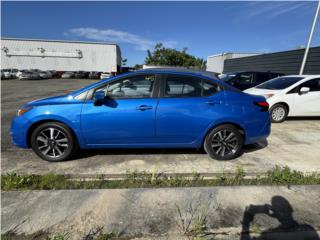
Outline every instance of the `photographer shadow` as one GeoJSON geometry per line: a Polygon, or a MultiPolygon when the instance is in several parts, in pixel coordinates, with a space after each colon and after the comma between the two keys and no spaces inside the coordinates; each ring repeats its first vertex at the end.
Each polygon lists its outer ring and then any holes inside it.
{"type": "Polygon", "coordinates": [[[287,199],[281,196],[273,196],[271,200],[271,205],[267,204],[263,205],[251,205],[246,208],[243,216],[242,223],[242,228],[240,240],[279,240],[285,239],[286,240],[320,240],[316,230],[310,225],[298,223],[293,217],[293,209],[291,205],[287,199]],[[255,230],[250,226],[253,221],[256,214],[264,214],[270,217],[278,220],[280,224],[277,227],[268,229],[263,231],[259,231],[255,230]]]}

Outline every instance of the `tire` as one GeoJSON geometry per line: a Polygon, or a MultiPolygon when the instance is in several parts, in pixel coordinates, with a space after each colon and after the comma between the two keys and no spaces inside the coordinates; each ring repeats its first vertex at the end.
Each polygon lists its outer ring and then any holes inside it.
{"type": "Polygon", "coordinates": [[[284,122],[288,114],[288,109],[285,105],[281,104],[276,104],[272,106],[269,111],[270,112],[270,116],[271,122],[275,123],[279,123],[284,122]]]}
{"type": "Polygon", "coordinates": [[[242,153],[243,141],[243,137],[240,132],[238,128],[233,125],[229,124],[225,124],[217,127],[211,130],[207,135],[204,144],[204,148],[208,155],[212,158],[218,160],[229,160],[233,159],[237,157],[242,153]]]}
{"type": "Polygon", "coordinates": [[[41,158],[46,161],[55,162],[67,160],[71,158],[73,154],[77,151],[78,147],[77,141],[74,135],[69,128],[65,125],[61,123],[57,122],[49,122],[40,125],[32,132],[31,139],[31,146],[34,152],[41,158]]]}

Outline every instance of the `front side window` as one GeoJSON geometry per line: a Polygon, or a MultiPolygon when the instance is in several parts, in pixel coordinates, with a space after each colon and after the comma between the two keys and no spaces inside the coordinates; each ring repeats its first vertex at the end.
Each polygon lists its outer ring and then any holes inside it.
{"type": "Polygon", "coordinates": [[[98,91],[104,91],[106,96],[113,98],[121,99],[122,98],[147,98],[151,97],[153,87],[155,80],[155,75],[134,75],[136,76],[132,76],[111,82],[106,86],[103,88],[95,90],[98,91]]]}
{"type": "Polygon", "coordinates": [[[180,97],[184,98],[185,97],[195,97],[208,96],[212,95],[217,92],[220,88],[217,84],[205,81],[204,81],[200,78],[193,77],[191,76],[187,76],[169,75],[166,79],[164,97],[171,97],[175,98],[180,97]]]}
{"type": "Polygon", "coordinates": [[[300,90],[302,87],[306,87],[310,88],[310,92],[316,91],[320,91],[320,78],[316,78],[318,79],[313,79],[305,82],[300,85],[299,88],[300,90]]]}

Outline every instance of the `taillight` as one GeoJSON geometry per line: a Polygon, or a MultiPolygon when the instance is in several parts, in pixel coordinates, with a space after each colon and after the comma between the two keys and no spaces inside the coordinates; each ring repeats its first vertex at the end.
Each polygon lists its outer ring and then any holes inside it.
{"type": "Polygon", "coordinates": [[[264,101],[259,102],[261,101],[257,102],[254,102],[254,104],[260,107],[261,107],[261,111],[268,111],[269,110],[269,106],[268,102],[264,101]]]}

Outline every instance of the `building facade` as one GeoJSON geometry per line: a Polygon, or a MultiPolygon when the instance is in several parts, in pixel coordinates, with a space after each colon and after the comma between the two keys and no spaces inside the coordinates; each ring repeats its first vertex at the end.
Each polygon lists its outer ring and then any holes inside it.
{"type": "Polygon", "coordinates": [[[258,55],[255,53],[221,53],[223,54],[219,54],[208,56],[207,59],[207,66],[206,70],[209,71],[218,73],[222,73],[224,69],[224,63],[226,59],[240,58],[243,57],[258,55]]]}
{"type": "Polygon", "coordinates": [[[51,40],[19,39],[7,38],[1,38],[1,68],[32,69],[48,70],[67,71],[87,71],[112,72],[119,72],[121,65],[121,51],[117,44],[112,43],[94,42],[67,41],[51,40]]]}
{"type": "MultiPolygon", "coordinates": [[[[269,71],[283,73],[288,75],[291,74],[299,74],[300,69],[305,49],[299,49],[297,50],[285,51],[246,57],[241,58],[225,59],[223,72],[246,71],[269,71]]],[[[309,49],[309,52],[305,67],[304,74],[320,74],[320,47],[314,47],[309,49]]]]}

